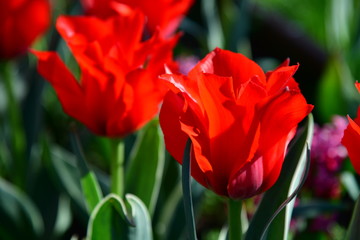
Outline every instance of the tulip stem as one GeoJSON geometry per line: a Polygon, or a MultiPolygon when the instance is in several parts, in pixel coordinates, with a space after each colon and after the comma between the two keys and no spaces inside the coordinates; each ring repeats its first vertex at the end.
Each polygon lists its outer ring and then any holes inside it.
{"type": "Polygon", "coordinates": [[[188,239],[192,240],[196,240],[197,239],[196,234],[196,230],[194,216],[192,199],[191,188],[191,177],[190,172],[191,174],[190,152],[191,144],[191,140],[189,139],[186,144],[186,146],[184,152],[182,167],[182,181],[183,197],[185,213],[186,223],[187,233],[188,239]]]}
{"type": "Polygon", "coordinates": [[[358,224],[360,221],[360,195],[357,200],[353,209],[353,211],[350,223],[348,227],[345,239],[353,240],[354,239],[358,239],[360,235],[360,230],[358,226],[358,224]]]}
{"type": "Polygon", "coordinates": [[[26,165],[24,152],[25,148],[25,138],[23,130],[20,108],[19,108],[14,92],[14,88],[13,84],[15,79],[12,78],[11,67],[10,62],[4,62],[0,64],[0,77],[3,78],[5,90],[6,90],[8,106],[9,119],[11,129],[10,133],[11,133],[10,139],[11,143],[13,157],[15,165],[13,167],[13,171],[12,175],[17,186],[23,189],[25,187],[26,165]]]}
{"type": "Polygon", "coordinates": [[[124,192],[124,142],[125,141],[121,140],[119,141],[115,141],[113,147],[113,154],[111,160],[111,170],[110,168],[111,176],[111,192],[121,197],[122,199],[124,192]]]}
{"type": "Polygon", "coordinates": [[[232,240],[241,240],[242,238],[242,231],[241,216],[242,202],[239,200],[228,199],[228,211],[229,231],[229,239],[232,240]]]}

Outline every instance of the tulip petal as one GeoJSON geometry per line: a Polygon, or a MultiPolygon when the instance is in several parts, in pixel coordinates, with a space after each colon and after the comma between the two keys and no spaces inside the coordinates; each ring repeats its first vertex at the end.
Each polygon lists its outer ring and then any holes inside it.
{"type": "Polygon", "coordinates": [[[43,52],[32,50],[30,51],[39,59],[38,66],[38,70],[41,75],[51,83],[55,90],[57,94],[65,112],[73,117],[82,119],[85,117],[81,115],[83,115],[84,111],[83,104],[84,96],[81,88],[74,77],[55,52],[43,52]]]}
{"type": "Polygon", "coordinates": [[[249,81],[252,77],[257,76],[261,82],[265,83],[265,75],[262,69],[253,61],[245,57],[244,55],[231,52],[231,51],[224,50],[217,48],[210,53],[194,67],[194,69],[190,71],[189,75],[190,79],[195,72],[211,73],[224,77],[232,77],[234,82],[234,90],[236,91],[240,88],[242,83],[249,81]],[[243,70],[246,69],[246,71],[243,70]]]}
{"type": "Polygon", "coordinates": [[[348,152],[349,157],[354,168],[357,173],[360,174],[360,153],[359,149],[360,137],[360,128],[358,124],[353,120],[349,117],[348,116],[349,123],[348,127],[344,130],[344,135],[341,142],[346,148],[348,152]]]}
{"type": "MultiPolygon", "coordinates": [[[[184,99],[170,91],[166,94],[160,113],[160,122],[161,128],[164,134],[165,144],[167,149],[176,160],[182,165],[183,153],[187,141],[189,138],[189,132],[184,132],[183,129],[187,127],[184,123],[179,121],[181,116],[183,115],[184,105],[185,104],[184,99]]],[[[191,132],[192,137],[191,164],[191,168],[192,176],[200,183],[207,188],[208,186],[204,172],[204,171],[200,169],[198,162],[195,158],[195,152],[201,151],[201,147],[199,150],[199,145],[196,138],[194,138],[194,134],[195,133],[191,132]]],[[[203,170],[206,167],[202,166],[203,170]]]]}
{"type": "Polygon", "coordinates": [[[356,81],[355,86],[359,93],[360,93],[360,83],[358,81],[357,83],[356,81]]]}
{"type": "Polygon", "coordinates": [[[176,160],[181,164],[183,157],[183,152],[185,148],[188,137],[182,130],[181,132],[181,127],[179,119],[183,112],[184,103],[184,99],[172,92],[170,90],[166,95],[164,99],[160,113],[159,121],[160,121],[161,128],[164,134],[165,143],[167,149],[176,160]]]}
{"type": "Polygon", "coordinates": [[[167,148],[173,156],[179,160],[186,141],[186,137],[190,137],[193,145],[192,150],[192,158],[198,168],[194,171],[193,176],[203,185],[220,195],[235,198],[247,198],[263,192],[273,185],[280,173],[288,143],[294,135],[298,123],[312,110],[313,106],[306,103],[293,76],[299,66],[288,66],[289,60],[272,72],[265,75],[259,66],[242,55],[223,50],[217,48],[200,61],[186,76],[169,73],[160,77],[167,80],[172,96],[177,97],[172,99],[165,98],[160,117],[160,123],[163,129],[167,148]],[[165,118],[171,123],[172,127],[166,126],[165,118]],[[178,137],[185,133],[180,145],[178,137]]]}
{"type": "Polygon", "coordinates": [[[264,179],[264,169],[263,171],[264,160],[262,156],[259,156],[258,158],[242,167],[238,173],[233,177],[231,178],[227,187],[228,189],[228,194],[231,198],[236,199],[243,199],[251,197],[258,193],[261,186],[262,186],[264,179]]]}
{"type": "Polygon", "coordinates": [[[280,93],[287,86],[292,89],[298,89],[297,84],[295,81],[292,77],[298,69],[299,65],[295,65],[295,66],[282,67],[277,69],[270,74],[267,80],[267,86],[266,84],[267,90],[269,95],[275,95],[280,93]],[[293,86],[290,86],[290,82],[291,84],[293,86]]]}
{"type": "Polygon", "coordinates": [[[263,108],[264,112],[262,116],[261,124],[262,124],[260,141],[261,151],[265,152],[274,145],[281,139],[288,135],[289,132],[305,117],[310,113],[313,108],[313,106],[306,103],[305,99],[301,93],[297,91],[288,90],[284,90],[284,92],[271,100],[264,105],[259,107],[259,109],[263,108]]]}

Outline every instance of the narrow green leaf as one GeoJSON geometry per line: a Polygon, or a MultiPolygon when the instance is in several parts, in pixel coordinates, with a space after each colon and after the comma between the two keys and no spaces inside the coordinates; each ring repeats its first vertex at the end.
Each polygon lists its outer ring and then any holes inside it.
{"type": "Polygon", "coordinates": [[[80,213],[84,215],[84,219],[88,217],[85,203],[81,188],[80,175],[76,162],[76,157],[69,152],[61,148],[53,145],[50,149],[47,141],[43,141],[43,150],[42,157],[49,172],[51,176],[61,189],[74,201],[76,206],[82,212],[80,213]]]}
{"type": "Polygon", "coordinates": [[[342,212],[347,210],[347,206],[345,204],[337,202],[330,202],[327,200],[310,200],[310,201],[303,203],[301,203],[297,206],[294,209],[292,216],[296,218],[298,217],[303,218],[314,218],[318,216],[327,214],[331,213],[342,212]]]}
{"type": "Polygon", "coordinates": [[[359,95],[353,85],[355,81],[349,68],[349,67],[344,58],[338,55],[329,57],[326,68],[320,81],[318,91],[316,95],[316,103],[317,109],[323,122],[330,122],[333,115],[346,115],[351,111],[351,107],[356,108],[359,97],[359,95]],[[350,105],[356,103],[356,107],[350,105]]]}
{"type": "Polygon", "coordinates": [[[190,240],[194,240],[197,239],[196,235],[196,231],[194,215],[193,204],[192,200],[191,183],[191,164],[190,159],[191,161],[190,155],[191,141],[192,140],[188,139],[184,152],[184,154],[182,166],[182,182],[183,196],[185,212],[186,222],[187,231],[187,235],[190,240]]]}
{"type": "Polygon", "coordinates": [[[151,240],[153,239],[152,234],[152,232],[150,216],[146,207],[142,201],[136,196],[131,194],[127,194],[125,197],[131,208],[131,215],[132,221],[135,225],[135,229],[134,227],[130,227],[129,232],[128,239],[135,240],[151,240]]]}
{"type": "Polygon", "coordinates": [[[89,212],[91,212],[100,201],[102,198],[102,193],[98,182],[95,175],[92,171],[89,171],[86,175],[81,177],[81,185],[82,189],[87,205],[89,212]]]}
{"type": "Polygon", "coordinates": [[[329,14],[328,20],[326,24],[328,37],[327,38],[328,42],[327,43],[330,50],[348,49],[350,41],[350,33],[351,21],[354,16],[353,0],[344,0],[340,1],[336,0],[332,0],[330,5],[329,14]]]}
{"type": "Polygon", "coordinates": [[[44,229],[44,225],[43,220],[40,213],[36,207],[33,203],[27,196],[12,185],[1,178],[0,179],[0,217],[1,221],[0,228],[0,235],[2,239],[40,239],[43,233],[44,229]]]}
{"type": "Polygon", "coordinates": [[[217,4],[215,0],[208,0],[204,1],[205,0],[201,1],[202,12],[205,17],[206,22],[208,31],[207,41],[208,45],[208,49],[211,50],[217,47],[223,48],[224,46],[224,37],[222,27],[219,16],[217,11],[218,7],[215,5],[217,4]]]}
{"type": "Polygon", "coordinates": [[[91,171],[89,169],[86,162],[81,145],[77,136],[75,132],[74,131],[71,135],[71,140],[75,153],[77,157],[77,164],[81,177],[81,185],[89,213],[93,210],[98,203],[99,203],[103,196],[98,182],[94,173],[91,171]]]}
{"type": "Polygon", "coordinates": [[[132,240],[152,240],[152,235],[150,217],[145,206],[140,199],[133,195],[126,195],[127,202],[129,205],[129,210],[127,209],[123,200],[115,194],[111,193],[102,200],[99,203],[95,208],[90,217],[87,233],[88,239],[93,240],[131,239],[132,240]]]}
{"type": "Polygon", "coordinates": [[[218,240],[227,240],[228,238],[228,226],[226,225],[224,225],[221,230],[218,237],[218,240]]]}
{"type": "Polygon", "coordinates": [[[153,214],[158,197],[162,179],[164,169],[165,155],[165,151],[162,134],[159,128],[158,121],[155,120],[151,122],[141,130],[130,155],[128,164],[126,170],[126,193],[132,193],[140,198],[148,208],[150,213],[153,214]]]}
{"type": "MultiPolygon", "coordinates": [[[[170,240],[182,238],[185,234],[186,228],[187,227],[185,223],[186,219],[184,208],[184,201],[181,189],[181,186],[175,186],[173,192],[169,198],[166,202],[164,209],[161,209],[161,213],[162,213],[160,218],[158,228],[166,230],[161,234],[165,235],[160,239],[166,239],[170,240]]],[[[191,181],[191,187],[193,207],[195,211],[200,206],[202,198],[204,191],[204,187],[195,181],[191,181]]]]}
{"type": "Polygon", "coordinates": [[[356,240],[360,239],[360,227],[359,229],[360,223],[360,195],[357,200],[354,208],[353,213],[346,236],[345,240],[356,240]]]}
{"type": "Polygon", "coordinates": [[[0,80],[4,80],[4,85],[6,92],[8,108],[7,108],[9,120],[9,125],[11,130],[9,138],[10,142],[12,158],[14,163],[13,171],[11,175],[13,181],[16,185],[22,189],[25,189],[26,181],[25,177],[26,175],[27,160],[25,157],[25,149],[26,145],[24,131],[20,109],[18,100],[15,93],[16,88],[15,84],[15,80],[12,67],[12,62],[8,61],[9,62],[0,62],[0,80]]]}
{"type": "Polygon", "coordinates": [[[59,238],[67,231],[71,224],[72,220],[71,205],[70,198],[64,195],[60,195],[59,197],[59,201],[57,215],[56,220],[53,231],[55,236],[59,238]]]}
{"type": "Polygon", "coordinates": [[[360,193],[359,187],[356,181],[354,174],[347,171],[342,173],[341,172],[340,179],[342,184],[346,189],[350,196],[355,202],[360,193]]]}
{"type": "Polygon", "coordinates": [[[313,133],[313,119],[311,113],[307,119],[306,125],[304,130],[290,148],[284,162],[280,176],[274,186],[265,193],[261,202],[253,218],[250,223],[245,240],[261,239],[273,217],[282,207],[286,205],[285,210],[280,212],[271,224],[268,232],[267,239],[287,239],[291,215],[294,202],[293,200],[288,204],[291,199],[296,195],[304,180],[304,173],[306,173],[309,153],[309,146],[311,142],[313,133]]]}

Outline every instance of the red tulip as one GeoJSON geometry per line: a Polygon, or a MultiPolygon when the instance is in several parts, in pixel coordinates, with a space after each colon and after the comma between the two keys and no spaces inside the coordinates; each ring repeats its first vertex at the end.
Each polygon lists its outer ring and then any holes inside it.
{"type": "Polygon", "coordinates": [[[157,114],[161,102],[167,89],[162,80],[157,77],[164,72],[164,64],[174,64],[172,60],[172,50],[177,40],[177,36],[167,40],[162,39],[158,33],[146,41],[141,41],[142,37],[145,18],[139,11],[131,11],[124,15],[103,20],[93,17],[59,17],[56,25],[57,29],[68,45],[79,65],[81,72],[81,76],[79,81],[73,76],[55,52],[41,52],[33,51],[39,60],[38,70],[42,76],[50,82],[54,88],[66,113],[80,121],[96,134],[111,137],[121,137],[140,128],[157,114]]]}
{"type": "MultiPolygon", "coordinates": [[[[360,152],[359,148],[360,138],[360,108],[359,106],[357,113],[357,119],[356,117],[354,121],[348,116],[349,123],[347,127],[344,132],[344,135],[341,142],[346,148],[348,152],[348,155],[355,170],[359,175],[360,173],[360,152]]],[[[355,86],[360,93],[360,83],[356,82],[355,86]]]]}
{"type": "Polygon", "coordinates": [[[10,59],[26,52],[28,47],[42,34],[43,34],[50,24],[50,6],[48,0],[2,0],[0,3],[0,59],[10,59]]]}
{"type": "Polygon", "coordinates": [[[273,185],[278,178],[283,162],[288,143],[294,135],[298,123],[309,114],[314,106],[307,104],[296,83],[292,76],[299,66],[288,66],[288,61],[272,72],[265,74],[257,64],[242,55],[217,48],[210,53],[189,72],[188,76],[173,74],[166,74],[161,77],[168,82],[170,90],[165,97],[160,114],[160,123],[164,134],[167,150],[181,165],[186,141],[190,138],[192,142],[191,153],[192,175],[199,183],[221,195],[236,199],[251,197],[265,191],[273,185]]]}
{"type": "Polygon", "coordinates": [[[163,36],[168,36],[175,31],[178,26],[186,13],[192,4],[194,0],[160,0],[156,1],[142,0],[82,0],[82,4],[88,14],[97,16],[103,18],[107,17],[112,16],[124,8],[123,4],[136,8],[140,9],[146,15],[147,19],[147,30],[152,33],[159,27],[163,36]]]}

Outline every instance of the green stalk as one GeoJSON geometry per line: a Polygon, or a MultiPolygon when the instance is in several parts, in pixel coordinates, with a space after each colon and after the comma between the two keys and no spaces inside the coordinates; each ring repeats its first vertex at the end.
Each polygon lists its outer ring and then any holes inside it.
{"type": "Polygon", "coordinates": [[[242,231],[241,216],[242,202],[239,200],[228,199],[228,211],[229,231],[229,239],[232,240],[241,240],[242,238],[242,231]]]}
{"type": "Polygon", "coordinates": [[[113,154],[111,160],[111,164],[110,162],[111,167],[110,171],[111,175],[111,192],[121,197],[122,198],[124,194],[124,144],[123,140],[119,140],[121,141],[114,141],[113,146],[113,154]]]}
{"type": "Polygon", "coordinates": [[[26,167],[24,151],[25,151],[25,137],[24,135],[20,109],[16,100],[14,93],[13,83],[14,79],[12,77],[11,70],[11,66],[9,62],[0,63],[0,70],[1,78],[3,79],[7,97],[8,106],[9,120],[11,131],[10,142],[11,140],[12,155],[14,160],[13,173],[14,181],[19,188],[24,189],[25,185],[25,179],[26,167]]]}

